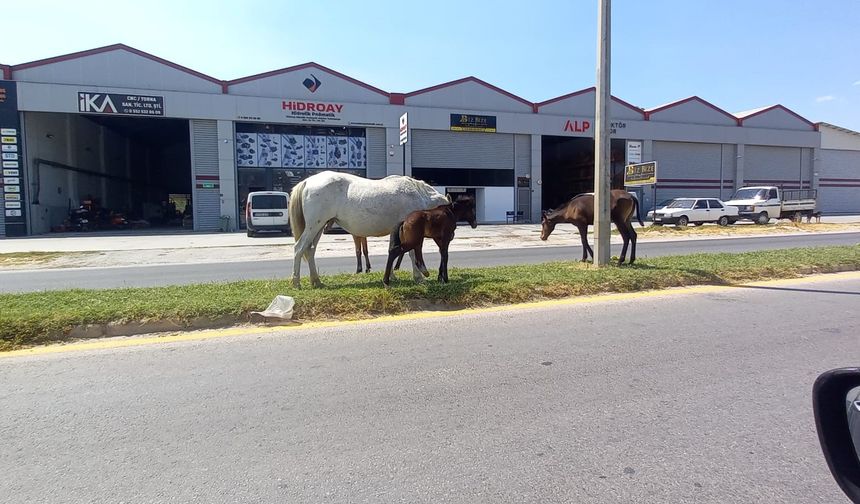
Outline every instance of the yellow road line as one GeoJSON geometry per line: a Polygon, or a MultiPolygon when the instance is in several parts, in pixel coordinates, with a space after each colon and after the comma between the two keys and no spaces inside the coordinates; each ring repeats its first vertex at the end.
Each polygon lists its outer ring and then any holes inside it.
{"type": "Polygon", "coordinates": [[[718,286],[708,285],[662,290],[622,293],[614,293],[553,300],[547,300],[508,305],[447,311],[427,311],[385,316],[361,320],[296,323],[292,325],[269,327],[238,327],[159,336],[116,338],[94,341],[50,345],[0,353],[0,358],[61,353],[90,350],[109,349],[186,341],[200,341],[235,336],[300,331],[323,328],[341,327],[394,322],[522,310],[650,298],[656,297],[726,292],[745,286],[773,286],[807,284],[843,280],[860,280],[860,271],[847,272],[798,278],[754,282],[733,286],[718,286]]]}

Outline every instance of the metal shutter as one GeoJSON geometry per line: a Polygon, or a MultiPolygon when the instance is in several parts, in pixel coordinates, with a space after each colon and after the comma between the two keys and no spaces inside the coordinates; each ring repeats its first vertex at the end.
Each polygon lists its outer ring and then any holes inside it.
{"type": "Polygon", "coordinates": [[[860,151],[824,149],[820,150],[821,164],[819,181],[818,206],[824,213],[855,213],[860,212],[860,151]]]}
{"type": "Polygon", "coordinates": [[[220,228],[220,189],[217,132],[217,122],[213,120],[190,120],[191,134],[191,149],[193,181],[194,185],[193,193],[194,229],[200,231],[214,231],[220,228]]]}
{"type": "Polygon", "coordinates": [[[789,189],[799,187],[802,181],[804,188],[809,187],[810,182],[809,158],[809,149],[804,149],[793,147],[783,147],[747,145],[744,151],[744,185],[767,185],[784,186],[789,189]]]}
{"type": "Polygon", "coordinates": [[[721,144],[653,141],[653,158],[658,164],[658,182],[656,192],[657,202],[674,197],[720,197],[720,181],[722,177],[724,190],[723,195],[730,193],[734,177],[732,171],[724,168],[721,175],[720,167],[725,155],[721,144]]]}
{"type": "Polygon", "coordinates": [[[386,130],[383,128],[366,128],[367,150],[367,178],[376,179],[384,178],[387,174],[386,141],[386,130]]]}
{"type": "Polygon", "coordinates": [[[512,169],[514,165],[513,134],[458,132],[416,129],[411,131],[412,155],[412,166],[422,168],[512,169]]]}

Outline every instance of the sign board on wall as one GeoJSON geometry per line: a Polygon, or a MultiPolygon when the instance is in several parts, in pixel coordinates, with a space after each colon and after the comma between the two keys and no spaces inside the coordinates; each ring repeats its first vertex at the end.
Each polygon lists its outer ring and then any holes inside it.
{"type": "Polygon", "coordinates": [[[83,113],[149,116],[164,116],[164,98],[160,96],[152,96],[106,93],[78,92],[78,110],[83,113]]]}
{"type": "Polygon", "coordinates": [[[496,132],[496,116],[491,116],[464,114],[450,114],[450,130],[454,131],[483,132],[492,133],[496,132]]]}
{"type": "Polygon", "coordinates": [[[408,139],[408,115],[409,114],[405,113],[400,117],[399,124],[400,145],[407,143],[408,139]]]}
{"type": "Polygon", "coordinates": [[[652,161],[650,162],[627,165],[625,170],[624,183],[625,186],[636,186],[657,184],[657,161],[652,161]]]}
{"type": "Polygon", "coordinates": [[[626,162],[629,164],[637,164],[642,162],[642,141],[638,141],[628,140],[626,143],[626,148],[627,152],[626,157],[626,162]]]}
{"type": "Polygon", "coordinates": [[[0,80],[0,142],[2,146],[3,189],[0,193],[0,200],[4,200],[5,236],[21,236],[26,234],[25,210],[20,202],[24,201],[24,192],[25,186],[21,177],[22,173],[21,160],[19,156],[22,135],[20,130],[19,113],[17,107],[17,86],[15,82],[11,81],[0,80]]]}

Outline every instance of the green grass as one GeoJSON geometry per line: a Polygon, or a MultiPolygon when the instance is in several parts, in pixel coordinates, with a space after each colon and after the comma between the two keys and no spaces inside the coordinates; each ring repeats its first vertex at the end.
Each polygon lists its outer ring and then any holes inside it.
{"type": "Polygon", "coordinates": [[[388,290],[382,288],[380,272],[361,275],[336,275],[323,278],[325,288],[293,290],[287,278],[281,281],[260,281],[149,288],[102,290],[76,290],[0,295],[0,351],[63,340],[71,329],[79,325],[115,322],[173,321],[184,322],[199,318],[233,317],[237,322],[247,320],[247,312],[264,309],[276,294],[292,295],[296,298],[295,318],[304,320],[364,318],[384,314],[402,313],[431,305],[450,307],[472,307],[611,292],[624,292],[703,284],[725,285],[763,279],[795,277],[813,273],[860,269],[860,250],[859,246],[807,248],[734,254],[703,254],[657,258],[638,262],[633,266],[599,268],[571,261],[531,265],[450,270],[451,283],[443,286],[432,279],[419,286],[412,282],[410,273],[401,271],[388,290]]]}

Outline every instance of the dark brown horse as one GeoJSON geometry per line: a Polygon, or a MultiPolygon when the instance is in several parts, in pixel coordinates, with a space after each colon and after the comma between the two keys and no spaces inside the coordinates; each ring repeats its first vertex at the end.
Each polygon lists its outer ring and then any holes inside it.
{"type": "Polygon", "coordinates": [[[425,277],[429,276],[423,257],[423,243],[425,238],[432,238],[439,248],[441,259],[437,280],[443,283],[448,283],[448,251],[449,243],[453,240],[457,222],[464,221],[468,222],[473,229],[477,226],[475,204],[474,198],[470,196],[461,196],[449,205],[443,205],[430,210],[421,210],[410,213],[403,222],[399,223],[390,236],[389,253],[383,282],[386,287],[390,284],[390,276],[393,264],[396,258],[399,264],[406,252],[414,251],[416,265],[425,277]]]}
{"type": "Polygon", "coordinates": [[[356,273],[362,273],[362,266],[361,257],[363,252],[366,265],[365,271],[369,273],[371,270],[371,266],[368,254],[368,250],[367,237],[353,236],[357,265],[356,273]]]}
{"type": "MultiPolygon", "coordinates": [[[[587,234],[588,226],[594,224],[594,194],[587,193],[576,196],[557,209],[542,212],[542,226],[541,239],[546,241],[558,223],[571,223],[576,226],[581,237],[583,250],[582,262],[586,262],[589,255],[593,256],[593,252],[587,241],[587,234]]],[[[639,211],[639,204],[637,199],[627,191],[621,190],[611,190],[610,195],[610,216],[612,221],[616,226],[623,239],[623,246],[619,261],[619,265],[624,263],[628,245],[632,241],[630,264],[634,263],[636,255],[636,249],[637,235],[631,223],[631,219],[635,210],[637,221],[644,227],[639,211]]]]}

